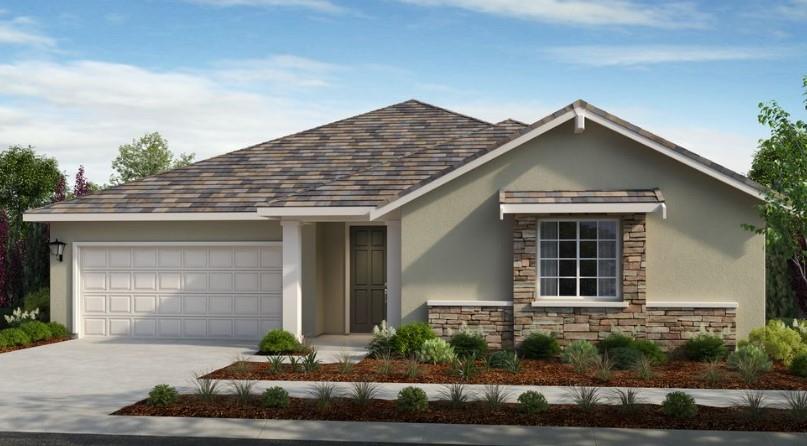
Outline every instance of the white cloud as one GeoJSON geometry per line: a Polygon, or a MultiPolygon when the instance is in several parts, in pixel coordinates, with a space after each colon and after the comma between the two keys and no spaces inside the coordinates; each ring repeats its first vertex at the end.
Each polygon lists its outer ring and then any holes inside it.
{"type": "Polygon", "coordinates": [[[223,80],[242,84],[249,83],[277,83],[295,87],[323,87],[329,84],[328,78],[333,73],[343,68],[339,66],[293,55],[277,55],[262,59],[251,59],[231,61],[224,61],[217,64],[217,77],[223,80]]]}
{"type": "Polygon", "coordinates": [[[16,17],[10,20],[0,21],[0,44],[7,44],[49,48],[55,47],[56,43],[55,40],[39,32],[35,28],[36,22],[28,17],[16,17]]]}
{"type": "Polygon", "coordinates": [[[691,2],[663,2],[649,3],[632,0],[455,0],[400,0],[409,3],[424,6],[443,6],[460,8],[476,12],[550,23],[590,26],[641,26],[661,28],[702,28],[711,20],[708,15],[700,11],[691,2]]]}
{"type": "Polygon", "coordinates": [[[336,13],[343,12],[344,8],[340,7],[329,0],[186,0],[195,3],[222,7],[243,6],[268,7],[295,7],[309,9],[320,12],[329,13],[336,13]]]}
{"type": "Polygon", "coordinates": [[[791,0],[777,7],[776,10],[779,14],[786,18],[798,20],[807,19],[807,0],[791,0]]]}
{"type": "MultiPolygon", "coordinates": [[[[161,131],[174,152],[194,152],[202,159],[307,128],[360,111],[361,103],[354,104],[355,109],[340,109],[327,103],[290,99],[281,86],[262,84],[261,89],[245,89],[223,80],[219,72],[154,71],[130,65],[93,61],[80,61],[61,63],[34,61],[0,64],[0,97],[6,98],[0,106],[0,147],[17,144],[35,146],[40,151],[58,159],[63,170],[74,172],[80,163],[86,166],[91,180],[99,182],[108,182],[111,161],[117,153],[117,147],[149,131],[161,131]]],[[[285,59],[289,65],[306,63],[293,59],[285,59]]]]}
{"type": "Polygon", "coordinates": [[[678,45],[657,45],[641,46],[631,45],[621,46],[597,45],[587,46],[565,46],[546,49],[542,52],[554,60],[565,63],[602,67],[613,66],[635,66],[665,63],[692,62],[706,62],[746,60],[775,59],[783,56],[788,52],[782,49],[743,47],[721,47],[678,45]]]}

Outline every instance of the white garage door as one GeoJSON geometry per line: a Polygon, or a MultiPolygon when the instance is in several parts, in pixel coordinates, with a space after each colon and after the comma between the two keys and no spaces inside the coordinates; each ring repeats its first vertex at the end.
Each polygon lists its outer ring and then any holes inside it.
{"type": "Polygon", "coordinates": [[[280,242],[261,243],[121,244],[115,245],[77,244],[79,319],[80,334],[88,337],[105,336],[160,338],[257,339],[270,329],[281,327],[282,256],[280,242]]]}

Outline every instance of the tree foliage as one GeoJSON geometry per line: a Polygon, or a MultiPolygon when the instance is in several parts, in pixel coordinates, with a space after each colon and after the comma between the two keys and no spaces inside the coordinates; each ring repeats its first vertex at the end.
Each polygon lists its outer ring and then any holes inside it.
{"type": "MultiPolygon", "coordinates": [[[[750,176],[767,187],[765,203],[760,206],[760,214],[766,224],[764,228],[748,226],[748,228],[766,234],[768,246],[768,277],[771,284],[768,289],[769,305],[782,314],[768,314],[775,317],[795,316],[798,309],[792,302],[795,294],[801,306],[801,311],[807,310],[807,245],[804,240],[807,235],[807,123],[801,120],[794,120],[777,102],[760,103],[759,122],[771,129],[770,137],[760,141],[759,151],[755,155],[750,176]]],[[[805,107],[807,110],[807,75],[802,81],[805,91],[805,107]]]]}
{"type": "Polygon", "coordinates": [[[12,146],[0,154],[0,207],[7,210],[12,230],[21,229],[22,214],[28,209],[46,204],[51,201],[54,192],[61,176],[55,159],[36,154],[32,147],[12,146]]]}
{"type": "Polygon", "coordinates": [[[112,184],[121,184],[172,169],[186,166],[194,162],[195,154],[181,154],[177,157],[169,150],[167,142],[158,132],[145,134],[141,137],[119,147],[119,154],[113,161],[112,166],[116,173],[111,179],[112,184]]]}

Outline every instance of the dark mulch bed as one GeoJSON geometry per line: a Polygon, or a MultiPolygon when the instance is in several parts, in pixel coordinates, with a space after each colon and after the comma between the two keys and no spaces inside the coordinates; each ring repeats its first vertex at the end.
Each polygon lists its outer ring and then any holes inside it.
{"type": "Polygon", "coordinates": [[[284,409],[269,409],[261,407],[257,396],[249,404],[241,405],[231,396],[219,395],[209,402],[203,401],[193,395],[182,395],[175,404],[163,407],[148,405],[145,400],[116,411],[114,415],[232,418],[301,420],[363,421],[503,425],[558,426],[636,428],[708,430],[797,432],[807,431],[807,420],[796,420],[787,411],[778,409],[763,409],[760,415],[752,415],[740,408],[720,408],[700,406],[696,417],[689,419],[674,419],[663,414],[659,405],[641,405],[632,414],[613,406],[599,406],[587,411],[572,405],[552,405],[547,412],[532,415],[521,412],[516,404],[507,404],[497,410],[490,411],[482,403],[467,403],[459,408],[453,408],[443,402],[430,402],[427,412],[415,413],[401,412],[396,409],[394,401],[372,400],[366,407],[359,406],[349,400],[338,399],[326,410],[318,409],[313,400],[291,398],[289,407],[284,409]]]}
{"type": "Polygon", "coordinates": [[[0,348],[0,353],[10,352],[30,348],[51,344],[66,341],[72,339],[71,337],[64,337],[62,338],[53,338],[46,340],[34,342],[28,345],[24,346],[19,346],[7,348],[0,348]]]}
{"type": "MultiPolygon", "coordinates": [[[[349,374],[340,373],[339,364],[322,364],[317,371],[308,373],[292,372],[289,365],[284,365],[282,373],[272,374],[266,362],[238,362],[208,374],[208,378],[229,379],[355,382],[361,381],[413,383],[448,383],[463,382],[473,384],[551,385],[568,386],[572,385],[599,386],[677,388],[700,388],[743,389],[748,388],[736,372],[728,369],[724,364],[721,368],[721,378],[717,386],[710,386],[703,378],[707,363],[675,360],[654,368],[654,377],[642,381],[633,371],[614,371],[612,379],[606,382],[598,379],[591,374],[579,374],[569,365],[558,361],[522,360],[521,370],[516,374],[503,370],[485,368],[483,362],[479,361],[479,373],[465,382],[453,373],[448,365],[420,364],[420,374],[414,379],[405,374],[407,360],[392,360],[393,370],[390,374],[379,373],[380,360],[367,358],[355,364],[349,374]]],[[[778,365],[770,372],[764,374],[752,387],[756,389],[800,390],[807,389],[807,379],[792,375],[782,365],[778,365]]]]}

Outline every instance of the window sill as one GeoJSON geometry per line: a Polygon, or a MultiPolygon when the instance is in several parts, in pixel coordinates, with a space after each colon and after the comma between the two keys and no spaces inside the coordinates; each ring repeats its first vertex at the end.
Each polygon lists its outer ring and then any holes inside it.
{"type": "Polygon", "coordinates": [[[582,300],[538,300],[531,303],[531,307],[547,307],[560,308],[564,307],[585,308],[627,308],[629,303],[622,301],[604,301],[582,300]]]}
{"type": "Polygon", "coordinates": [[[427,306],[502,306],[504,307],[513,305],[513,301],[483,300],[478,301],[476,300],[427,300],[427,306]]]}

